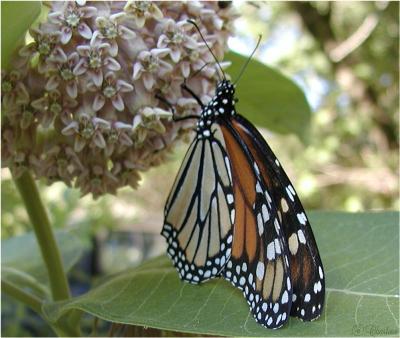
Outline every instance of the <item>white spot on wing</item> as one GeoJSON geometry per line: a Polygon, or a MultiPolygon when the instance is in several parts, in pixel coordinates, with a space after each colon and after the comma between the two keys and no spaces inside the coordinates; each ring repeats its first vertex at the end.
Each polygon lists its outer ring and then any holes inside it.
{"type": "Polygon", "coordinates": [[[285,289],[285,291],[282,296],[282,304],[286,304],[288,301],[288,293],[285,289]]]}
{"type": "Polygon", "coordinates": [[[263,204],[262,207],[262,212],[264,223],[266,223],[269,219],[269,215],[268,210],[265,204],[263,204]]]}
{"type": "Polygon", "coordinates": [[[275,248],[274,243],[273,241],[269,243],[267,247],[267,256],[268,260],[272,260],[275,259],[275,248]]]}
{"type": "Polygon", "coordinates": [[[278,239],[277,238],[274,240],[275,246],[275,250],[277,254],[281,254],[281,247],[278,239]]]}
{"type": "Polygon", "coordinates": [[[226,167],[230,180],[231,181],[232,181],[232,177],[230,164],[229,159],[230,158],[226,157],[224,158],[226,167]]]}
{"type": "Polygon", "coordinates": [[[302,213],[298,213],[297,215],[298,221],[301,223],[299,224],[305,225],[307,220],[306,216],[305,215],[303,211],[302,213]]]}
{"type": "Polygon", "coordinates": [[[259,234],[261,236],[263,234],[264,230],[264,226],[261,214],[259,212],[257,215],[257,222],[259,234]]]}
{"type": "Polygon", "coordinates": [[[289,237],[288,243],[289,245],[289,249],[292,255],[295,255],[297,253],[298,247],[299,246],[298,241],[297,235],[298,234],[294,233],[289,237]]]}
{"type": "Polygon", "coordinates": [[[292,186],[288,186],[287,188],[286,186],[286,192],[291,201],[294,202],[294,198],[291,190],[292,189],[288,188],[292,186]]]}
{"type": "Polygon", "coordinates": [[[235,209],[232,209],[231,212],[230,216],[231,218],[231,223],[233,224],[235,220],[235,209]]]}
{"type": "Polygon", "coordinates": [[[304,234],[302,230],[298,230],[298,238],[300,242],[300,243],[305,244],[306,242],[306,238],[305,240],[304,234]]]}
{"type": "Polygon", "coordinates": [[[256,275],[259,280],[262,280],[264,276],[265,267],[263,262],[258,262],[256,270],[256,275]]]}

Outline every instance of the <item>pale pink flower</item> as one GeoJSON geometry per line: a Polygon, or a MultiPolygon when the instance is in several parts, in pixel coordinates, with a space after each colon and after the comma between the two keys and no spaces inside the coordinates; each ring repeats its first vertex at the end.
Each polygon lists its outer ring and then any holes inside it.
{"type": "Polygon", "coordinates": [[[126,13],[122,12],[118,12],[107,17],[105,16],[101,16],[96,18],[96,24],[99,31],[98,38],[102,39],[107,42],[110,46],[109,54],[114,57],[118,54],[118,39],[128,40],[132,40],[136,37],[136,33],[124,25],[123,26],[123,21],[126,17],[126,13]]]}
{"type": "Polygon", "coordinates": [[[30,97],[28,92],[24,84],[21,80],[21,75],[19,71],[14,70],[8,73],[2,70],[1,76],[2,84],[1,82],[2,98],[2,105],[4,109],[10,109],[17,105],[25,105],[29,103],[29,99],[30,97]]]}
{"type": "Polygon", "coordinates": [[[60,114],[65,110],[69,110],[77,106],[77,101],[67,96],[61,96],[61,93],[57,90],[52,90],[54,91],[44,92],[44,94],[41,98],[34,100],[31,104],[33,108],[37,111],[37,117],[41,123],[47,129],[53,121],[54,117],[60,114]]]}
{"type": "Polygon", "coordinates": [[[74,52],[67,56],[61,49],[59,60],[54,61],[54,70],[49,77],[45,87],[47,91],[54,90],[60,86],[64,86],[67,93],[71,98],[75,99],[78,94],[78,78],[73,71],[79,61],[79,57],[78,53],[74,52]]]}
{"type": "Polygon", "coordinates": [[[48,17],[50,22],[58,26],[61,32],[60,40],[62,44],[67,44],[70,40],[74,32],[80,33],[78,34],[85,39],[91,39],[92,35],[92,31],[88,24],[84,21],[96,15],[97,11],[97,7],[87,6],[80,6],[73,1],[66,1],[64,2],[55,2],[53,6],[54,12],[49,13],[48,17]]]}
{"type": "Polygon", "coordinates": [[[219,60],[223,60],[227,39],[232,30],[231,20],[237,15],[230,9],[220,9],[217,2],[187,1],[142,2],[106,1],[80,1],[55,1],[45,2],[49,7],[48,19],[29,31],[34,41],[18,49],[18,55],[12,59],[14,70],[2,73],[2,165],[9,168],[17,176],[28,169],[50,184],[59,181],[80,189],[83,194],[91,193],[95,198],[107,193],[114,193],[122,186],[138,187],[141,172],[166,161],[170,152],[179,140],[187,141],[196,120],[174,121],[171,115],[183,116],[201,113],[199,104],[180,87],[185,81],[205,104],[214,93],[218,76],[215,61],[196,30],[186,19],[196,20],[206,40],[219,60]]]}
{"type": "Polygon", "coordinates": [[[38,67],[37,65],[38,72],[44,74],[49,70],[50,66],[46,62],[50,56],[51,56],[59,42],[61,33],[55,29],[54,25],[48,24],[43,24],[40,29],[32,28],[28,31],[34,40],[34,41],[23,47],[19,50],[19,54],[26,62],[30,59],[38,55],[38,67]]]}
{"type": "Polygon", "coordinates": [[[117,122],[112,123],[111,128],[107,131],[106,136],[106,147],[105,151],[107,156],[111,156],[117,146],[121,151],[121,149],[125,150],[125,149],[130,147],[134,144],[131,137],[132,129],[132,125],[125,123],[117,121],[117,122]]]}
{"type": "Polygon", "coordinates": [[[110,129],[110,123],[107,121],[96,117],[92,117],[86,113],[82,111],[79,115],[77,120],[73,120],[62,130],[62,134],[68,136],[75,136],[74,146],[74,150],[79,153],[86,146],[92,144],[100,148],[106,148],[106,143],[103,134],[106,130],[110,129]]]}
{"type": "Polygon", "coordinates": [[[99,111],[105,104],[108,99],[112,103],[113,107],[119,111],[123,111],[125,106],[124,103],[123,98],[121,94],[126,93],[133,91],[133,86],[127,82],[121,79],[117,79],[117,76],[112,72],[108,72],[105,76],[101,88],[97,87],[93,81],[88,84],[88,89],[91,91],[96,92],[92,106],[93,111],[99,111]]]}
{"type": "Polygon", "coordinates": [[[191,49],[193,50],[198,48],[198,42],[190,36],[189,31],[193,29],[193,25],[186,21],[187,20],[176,22],[170,18],[166,22],[159,24],[157,29],[162,31],[157,43],[157,48],[164,49],[168,48],[171,59],[176,63],[180,61],[182,54],[186,52],[187,49],[191,49]]]}
{"type": "Polygon", "coordinates": [[[76,48],[80,56],[82,57],[77,64],[74,69],[74,74],[78,76],[84,76],[88,83],[91,79],[97,86],[101,86],[103,79],[103,69],[114,71],[118,71],[121,67],[119,63],[112,57],[109,54],[110,45],[107,43],[101,43],[97,38],[96,31],[93,35],[89,45],[81,45],[76,48]]]}
{"type": "Polygon", "coordinates": [[[132,17],[136,24],[137,28],[142,28],[145,24],[147,19],[152,18],[156,20],[160,20],[163,18],[163,14],[156,3],[151,1],[128,1],[123,10],[128,14],[128,16],[132,17]]]}
{"type": "Polygon", "coordinates": [[[173,67],[169,63],[162,59],[169,54],[170,50],[167,48],[160,49],[156,48],[149,51],[143,51],[139,53],[137,60],[133,67],[133,80],[137,80],[141,78],[146,89],[151,90],[155,83],[157,78],[165,76],[167,73],[172,71],[173,67]]]}

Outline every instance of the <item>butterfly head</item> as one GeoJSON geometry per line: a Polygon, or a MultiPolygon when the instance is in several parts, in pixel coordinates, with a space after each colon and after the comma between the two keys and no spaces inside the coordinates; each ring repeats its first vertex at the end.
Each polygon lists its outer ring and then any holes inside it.
{"type": "Polygon", "coordinates": [[[234,112],[235,97],[234,99],[235,90],[235,86],[228,80],[223,80],[218,83],[216,89],[215,94],[212,100],[208,104],[204,110],[207,115],[219,116],[220,115],[232,115],[236,112],[234,112]]]}

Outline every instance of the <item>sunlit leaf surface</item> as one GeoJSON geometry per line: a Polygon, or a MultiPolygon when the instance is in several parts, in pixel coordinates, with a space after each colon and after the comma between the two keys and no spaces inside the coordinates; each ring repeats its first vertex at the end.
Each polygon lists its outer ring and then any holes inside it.
{"type": "MultiPolygon", "coordinates": [[[[277,70],[252,59],[244,72],[237,85],[237,96],[239,100],[237,107],[237,111],[249,119],[252,123],[280,133],[295,133],[302,139],[306,138],[311,118],[311,111],[304,94],[298,86],[294,82],[277,70]]],[[[248,58],[235,53],[231,52],[226,55],[226,60],[233,62],[227,70],[231,76],[233,81],[235,81],[247,59],[248,58]]]]}
{"type": "Polygon", "coordinates": [[[17,45],[24,37],[26,32],[32,23],[40,13],[41,9],[41,1],[1,1],[1,46],[2,66],[3,68],[7,66],[14,51],[17,45]]]}
{"type": "Polygon", "coordinates": [[[396,212],[353,214],[318,212],[310,214],[310,218],[326,270],[327,291],[325,311],[319,320],[305,323],[292,318],[284,328],[272,331],[265,329],[258,325],[249,313],[248,306],[240,292],[223,280],[216,280],[197,286],[181,282],[170,261],[164,256],[146,263],[138,268],[129,270],[111,278],[87,294],[68,302],[47,305],[45,310],[50,319],[55,320],[67,309],[79,309],[110,321],[201,334],[255,336],[265,335],[272,336],[339,336],[368,335],[372,332],[376,335],[398,335],[399,304],[398,291],[399,286],[398,271],[399,254],[398,245],[398,217],[396,212]]]}

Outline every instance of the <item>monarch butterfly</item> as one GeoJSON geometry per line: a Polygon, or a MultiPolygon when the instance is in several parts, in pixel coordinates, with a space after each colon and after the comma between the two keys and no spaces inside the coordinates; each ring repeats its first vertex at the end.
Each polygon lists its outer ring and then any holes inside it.
{"type": "Polygon", "coordinates": [[[206,106],[187,86],[182,86],[198,101],[202,109],[197,121],[196,136],[188,149],[165,206],[165,218],[162,233],[168,244],[167,252],[183,281],[197,284],[219,276],[225,278],[242,291],[257,322],[268,328],[280,328],[291,315],[306,321],[313,320],[320,316],[323,308],[325,288],[324,271],[315,240],[305,212],[294,188],[279,162],[258,130],[245,118],[235,111],[235,85],[226,79],[220,66],[224,78],[217,84],[215,95],[206,106]]]}

